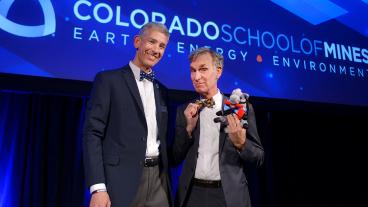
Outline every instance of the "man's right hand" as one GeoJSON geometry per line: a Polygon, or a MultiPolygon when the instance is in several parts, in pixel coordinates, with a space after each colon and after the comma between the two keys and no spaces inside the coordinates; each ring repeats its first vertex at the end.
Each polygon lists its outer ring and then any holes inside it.
{"type": "Polygon", "coordinates": [[[109,207],[111,206],[111,202],[109,196],[107,192],[96,192],[98,193],[93,193],[91,199],[90,203],[90,207],[109,207]]]}
{"type": "Polygon", "coordinates": [[[186,129],[188,133],[188,134],[191,138],[191,134],[194,129],[196,125],[198,120],[199,106],[198,104],[190,103],[187,107],[184,112],[184,114],[186,118],[187,124],[186,129]]]}

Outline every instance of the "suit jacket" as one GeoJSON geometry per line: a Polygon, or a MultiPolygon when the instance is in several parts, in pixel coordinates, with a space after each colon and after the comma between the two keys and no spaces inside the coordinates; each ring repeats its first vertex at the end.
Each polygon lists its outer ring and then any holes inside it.
{"type": "MultiPolygon", "coordinates": [[[[147,126],[142,102],[136,82],[132,71],[128,65],[120,69],[102,72],[96,75],[91,95],[86,111],[86,115],[83,133],[83,152],[86,182],[87,186],[99,183],[105,183],[113,206],[129,206],[136,194],[139,185],[144,164],[146,150],[147,126]]],[[[156,106],[156,115],[158,130],[158,138],[160,141],[160,177],[168,192],[168,162],[166,146],[167,124],[167,119],[166,90],[161,84],[156,81],[154,83],[154,91],[156,106]]],[[[168,200],[171,193],[167,192],[168,200]]]]}
{"type": "MultiPolygon", "coordinates": [[[[249,207],[251,206],[248,188],[248,183],[244,172],[245,170],[245,164],[248,162],[256,163],[258,166],[262,164],[264,157],[264,152],[258,135],[253,107],[250,104],[248,115],[248,124],[246,144],[244,150],[239,151],[235,148],[225,132],[220,131],[219,140],[219,166],[222,185],[227,207],[249,207]]],[[[179,180],[179,185],[176,197],[176,205],[182,207],[189,193],[191,182],[194,176],[197,160],[199,144],[200,127],[199,118],[195,129],[192,134],[192,138],[189,138],[188,134],[186,131],[186,120],[184,115],[184,111],[188,104],[185,104],[177,109],[175,139],[172,148],[172,161],[174,165],[180,163],[185,159],[182,171],[179,180]]]]}

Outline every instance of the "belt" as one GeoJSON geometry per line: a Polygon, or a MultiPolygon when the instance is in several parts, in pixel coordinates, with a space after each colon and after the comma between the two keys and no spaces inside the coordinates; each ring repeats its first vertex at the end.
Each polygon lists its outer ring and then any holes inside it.
{"type": "Polygon", "coordinates": [[[223,185],[221,185],[221,180],[205,180],[194,178],[193,180],[193,184],[197,186],[209,188],[219,188],[223,185]]]}
{"type": "Polygon", "coordinates": [[[146,157],[144,161],[144,167],[153,167],[159,164],[159,157],[157,156],[153,157],[146,157]]]}

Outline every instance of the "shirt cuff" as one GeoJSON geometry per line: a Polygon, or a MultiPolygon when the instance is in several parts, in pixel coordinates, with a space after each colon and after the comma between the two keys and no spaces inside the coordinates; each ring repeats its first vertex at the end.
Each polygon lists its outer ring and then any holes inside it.
{"type": "Polygon", "coordinates": [[[99,184],[95,184],[90,187],[90,191],[91,195],[94,191],[101,190],[105,190],[106,192],[106,185],[103,183],[97,183],[99,184]]]}

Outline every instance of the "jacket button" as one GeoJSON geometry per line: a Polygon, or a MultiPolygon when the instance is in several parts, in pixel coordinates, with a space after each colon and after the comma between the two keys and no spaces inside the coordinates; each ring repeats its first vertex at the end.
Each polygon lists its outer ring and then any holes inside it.
{"type": "Polygon", "coordinates": [[[146,138],[144,137],[142,137],[142,141],[145,142],[146,140],[146,138]]]}

